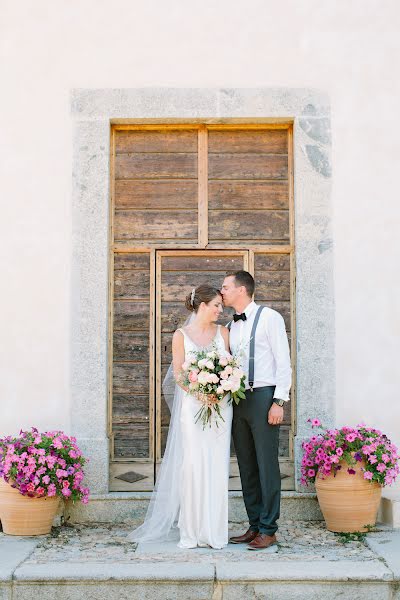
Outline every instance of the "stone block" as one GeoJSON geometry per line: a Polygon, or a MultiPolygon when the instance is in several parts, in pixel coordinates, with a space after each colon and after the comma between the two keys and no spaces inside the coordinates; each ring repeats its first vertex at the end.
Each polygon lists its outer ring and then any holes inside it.
{"type": "Polygon", "coordinates": [[[214,569],[211,565],[158,563],[156,567],[152,564],[93,564],[68,564],[68,571],[64,564],[52,564],[51,569],[45,564],[22,565],[15,573],[14,596],[15,600],[27,600],[38,594],[42,600],[51,600],[56,593],[59,600],[81,600],[86,597],[95,600],[165,600],[169,598],[177,598],[199,600],[205,600],[212,597],[214,582],[214,569]]]}

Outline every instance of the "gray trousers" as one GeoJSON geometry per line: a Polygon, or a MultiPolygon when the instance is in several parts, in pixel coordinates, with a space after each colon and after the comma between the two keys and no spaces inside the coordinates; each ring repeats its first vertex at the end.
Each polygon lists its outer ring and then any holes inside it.
{"type": "Polygon", "coordinates": [[[246,399],[241,400],[238,405],[234,404],[232,432],[241,478],[244,501],[249,520],[250,529],[273,536],[278,527],[276,522],[280,514],[281,481],[278,457],[279,435],[279,425],[268,425],[268,412],[272,404],[275,385],[246,391],[246,399]]]}

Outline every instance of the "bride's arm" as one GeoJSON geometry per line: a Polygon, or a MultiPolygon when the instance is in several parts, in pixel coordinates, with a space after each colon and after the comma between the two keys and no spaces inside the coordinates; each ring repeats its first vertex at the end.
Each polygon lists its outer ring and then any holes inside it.
{"type": "Polygon", "coordinates": [[[225,343],[225,348],[230,354],[229,337],[229,331],[226,326],[221,326],[221,333],[225,343]]]}
{"type": "Polygon", "coordinates": [[[182,366],[185,360],[184,339],[183,334],[178,330],[173,334],[172,345],[172,363],[174,376],[176,384],[180,386],[183,390],[187,392],[189,390],[180,383],[183,371],[182,370],[182,366]]]}

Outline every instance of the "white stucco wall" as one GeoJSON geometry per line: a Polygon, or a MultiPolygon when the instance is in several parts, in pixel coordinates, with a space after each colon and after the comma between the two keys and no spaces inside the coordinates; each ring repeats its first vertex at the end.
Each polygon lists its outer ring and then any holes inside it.
{"type": "Polygon", "coordinates": [[[400,406],[397,381],[400,331],[398,274],[400,209],[397,190],[400,127],[397,114],[400,86],[398,72],[400,8],[395,0],[351,0],[344,2],[313,0],[271,2],[267,1],[139,2],[132,0],[82,0],[75,2],[52,0],[8,2],[2,1],[1,44],[2,67],[0,100],[1,138],[0,156],[2,209],[0,245],[3,258],[0,367],[1,435],[29,426],[70,428],[70,363],[71,309],[79,291],[71,283],[72,229],[71,211],[72,133],[69,90],[76,87],[127,88],[146,86],[201,87],[302,87],[323,89],[330,95],[332,111],[337,379],[336,422],[354,424],[362,420],[383,428],[400,443],[400,406]]]}

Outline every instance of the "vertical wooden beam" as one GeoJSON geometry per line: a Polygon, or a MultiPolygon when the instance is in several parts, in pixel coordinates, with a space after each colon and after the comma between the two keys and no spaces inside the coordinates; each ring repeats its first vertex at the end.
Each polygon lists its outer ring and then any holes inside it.
{"type": "MultiPolygon", "coordinates": [[[[292,435],[295,436],[297,428],[296,415],[296,347],[297,343],[296,338],[296,273],[295,250],[294,191],[294,173],[293,154],[294,150],[293,137],[293,124],[288,128],[288,177],[289,199],[289,211],[290,243],[291,248],[290,257],[290,294],[291,316],[291,352],[292,374],[291,403],[291,411],[292,435]]],[[[291,445],[291,459],[294,455],[293,442],[291,445]]]]}
{"type": "Polygon", "coordinates": [[[155,334],[156,344],[155,361],[156,365],[155,410],[155,456],[156,461],[161,459],[161,382],[162,371],[161,368],[162,359],[161,338],[161,312],[162,308],[161,293],[161,278],[162,258],[161,253],[157,252],[156,255],[156,259],[155,263],[156,267],[155,286],[155,334]]]}
{"type": "Polygon", "coordinates": [[[150,291],[149,322],[149,433],[149,460],[154,461],[155,451],[155,415],[156,391],[156,379],[155,375],[156,371],[156,364],[155,345],[156,343],[155,328],[156,278],[156,254],[154,248],[150,252],[150,291]]]}
{"type": "Polygon", "coordinates": [[[255,268],[255,254],[253,249],[249,249],[248,252],[247,269],[245,266],[245,268],[254,278],[255,268]]]}
{"type": "Polygon", "coordinates": [[[110,136],[110,187],[109,220],[110,226],[109,235],[108,258],[108,354],[108,367],[107,371],[108,377],[108,404],[107,408],[108,420],[107,428],[110,441],[110,458],[113,459],[114,455],[113,430],[112,420],[113,406],[113,331],[114,297],[114,217],[115,195],[115,131],[111,125],[110,136]]]}
{"type": "Polygon", "coordinates": [[[199,127],[198,136],[198,241],[199,247],[204,248],[207,246],[208,242],[208,131],[206,126],[199,127]]]}

